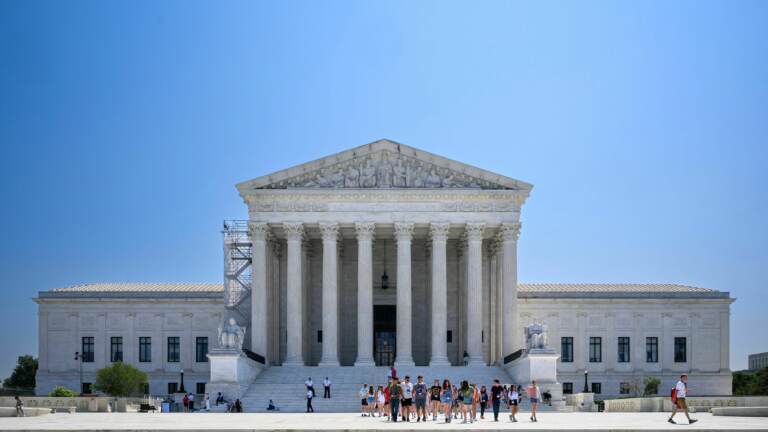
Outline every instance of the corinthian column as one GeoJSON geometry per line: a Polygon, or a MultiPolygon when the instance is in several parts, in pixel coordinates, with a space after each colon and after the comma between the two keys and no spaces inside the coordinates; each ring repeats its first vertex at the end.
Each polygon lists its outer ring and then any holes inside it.
{"type": "Polygon", "coordinates": [[[499,239],[501,243],[502,261],[502,296],[503,302],[502,325],[502,350],[501,357],[502,363],[504,357],[515,352],[520,348],[516,335],[519,331],[517,323],[518,310],[517,301],[517,241],[520,231],[520,223],[503,223],[500,229],[499,239]]]}
{"type": "Polygon", "coordinates": [[[249,222],[249,230],[252,246],[251,319],[251,348],[253,352],[268,358],[267,349],[267,331],[268,327],[267,320],[269,308],[267,301],[267,244],[270,234],[268,224],[261,222],[249,222]]]}
{"type": "Polygon", "coordinates": [[[304,233],[303,223],[298,222],[283,223],[283,225],[287,241],[287,331],[286,358],[282,365],[289,366],[304,366],[303,351],[303,318],[302,309],[303,295],[302,283],[303,279],[302,258],[302,241],[304,233]]]}
{"type": "Polygon", "coordinates": [[[432,330],[430,366],[446,366],[450,364],[447,355],[447,303],[446,250],[447,237],[449,229],[449,223],[432,223],[430,227],[432,246],[432,309],[431,326],[432,330]]]}
{"type": "Polygon", "coordinates": [[[467,334],[467,349],[470,365],[484,365],[482,346],[482,242],[485,223],[469,223],[466,225],[467,239],[467,334]]]}
{"type": "Polygon", "coordinates": [[[338,331],[338,312],[337,255],[337,242],[339,230],[338,223],[329,224],[320,224],[320,230],[322,235],[323,245],[322,297],[322,330],[323,334],[322,343],[322,356],[319,366],[339,366],[337,341],[338,331]]]}
{"type": "Polygon", "coordinates": [[[355,366],[374,366],[373,351],[373,303],[372,280],[372,243],[375,227],[373,222],[355,223],[358,245],[358,315],[357,319],[358,331],[357,347],[358,351],[355,366]]]}
{"type": "Polygon", "coordinates": [[[395,366],[413,366],[412,349],[412,300],[411,277],[411,243],[414,225],[413,223],[395,223],[395,236],[397,243],[397,326],[397,348],[395,366]]]}

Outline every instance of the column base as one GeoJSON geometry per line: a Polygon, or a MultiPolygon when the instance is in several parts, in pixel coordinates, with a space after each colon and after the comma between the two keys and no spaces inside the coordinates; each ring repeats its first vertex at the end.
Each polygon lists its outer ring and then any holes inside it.
{"type": "Polygon", "coordinates": [[[395,368],[400,367],[412,367],[416,365],[412,359],[413,358],[408,358],[404,359],[396,359],[394,363],[395,368]]]}
{"type": "Polygon", "coordinates": [[[373,358],[364,358],[362,359],[357,359],[354,364],[355,367],[374,367],[375,365],[373,358]]]}
{"type": "Polygon", "coordinates": [[[451,366],[451,364],[447,357],[433,357],[430,361],[429,365],[430,367],[439,366],[451,366]]]}
{"type": "Polygon", "coordinates": [[[336,359],[330,359],[326,360],[321,360],[318,364],[318,366],[323,367],[327,367],[331,366],[335,367],[339,367],[340,365],[339,361],[336,359]]]}
{"type": "Polygon", "coordinates": [[[305,366],[304,360],[300,359],[293,359],[291,360],[287,360],[282,363],[282,366],[305,366]]]}

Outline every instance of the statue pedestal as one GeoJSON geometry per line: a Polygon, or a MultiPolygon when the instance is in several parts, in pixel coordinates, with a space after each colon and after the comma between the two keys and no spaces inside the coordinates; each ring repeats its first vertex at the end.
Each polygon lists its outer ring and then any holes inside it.
{"type": "Polygon", "coordinates": [[[529,386],[533,380],[536,380],[542,394],[547,391],[551,394],[552,408],[556,410],[564,410],[565,404],[562,393],[562,386],[557,380],[557,362],[559,355],[554,349],[548,348],[542,349],[530,349],[527,354],[515,361],[511,362],[504,366],[509,375],[513,378],[515,384],[520,385],[524,388],[529,386]]]}
{"type": "Polygon", "coordinates": [[[253,381],[264,369],[264,365],[258,363],[244,355],[241,351],[234,349],[222,349],[220,348],[209,351],[208,356],[210,363],[210,369],[211,377],[206,389],[213,401],[220,391],[226,400],[232,401],[243,396],[248,387],[253,381]]]}

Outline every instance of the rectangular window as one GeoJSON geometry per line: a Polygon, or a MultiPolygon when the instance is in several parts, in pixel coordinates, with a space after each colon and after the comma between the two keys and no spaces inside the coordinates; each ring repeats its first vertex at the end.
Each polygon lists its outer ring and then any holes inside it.
{"type": "Polygon", "coordinates": [[[453,331],[449,330],[447,332],[446,342],[448,343],[452,343],[452,332],[453,331]]]}
{"type": "Polygon", "coordinates": [[[602,362],[602,344],[601,337],[590,337],[590,353],[589,362],[594,363],[598,363],[602,362]]]}
{"type": "Polygon", "coordinates": [[[208,362],[207,353],[208,355],[208,337],[196,337],[196,362],[208,362]]]}
{"type": "Polygon", "coordinates": [[[169,382],[168,385],[168,393],[171,394],[177,393],[178,389],[178,383],[174,382],[169,382]]]}
{"type": "Polygon", "coordinates": [[[658,363],[658,337],[646,337],[646,363],[658,363]]]}
{"type": "Polygon", "coordinates": [[[139,362],[151,362],[151,337],[139,337],[139,362]]]}
{"type": "Polygon", "coordinates": [[[83,382],[81,385],[81,393],[84,394],[91,394],[92,392],[92,383],[87,382],[83,382]]]}
{"type": "Polygon", "coordinates": [[[200,382],[196,383],[196,393],[199,394],[205,394],[206,385],[207,384],[203,382],[200,382]]]}
{"type": "Polygon", "coordinates": [[[180,362],[180,337],[168,337],[167,342],[167,362],[180,362]]]}
{"type": "Polygon", "coordinates": [[[110,361],[114,363],[115,362],[123,362],[123,346],[122,337],[110,337],[110,361]]]}
{"type": "Polygon", "coordinates": [[[621,382],[619,388],[619,393],[623,395],[630,394],[631,388],[630,383],[625,382],[621,382]]]}
{"type": "Polygon", "coordinates": [[[565,382],[561,385],[563,386],[562,390],[563,394],[573,394],[573,383],[569,382],[565,382]]]}
{"type": "Polygon", "coordinates": [[[617,361],[620,363],[626,363],[630,362],[630,337],[618,337],[618,354],[617,361]]]}
{"type": "Polygon", "coordinates": [[[318,330],[317,333],[317,343],[323,343],[323,337],[322,330],[318,330]]]}
{"type": "Polygon", "coordinates": [[[593,382],[591,385],[592,393],[597,394],[601,394],[601,383],[597,382],[593,382]]]}
{"type": "Polygon", "coordinates": [[[686,337],[674,337],[674,361],[678,363],[683,363],[687,361],[686,342],[686,337]]]}
{"type": "Polygon", "coordinates": [[[573,337],[561,337],[561,362],[566,363],[570,363],[574,361],[573,354],[573,337]]]}
{"type": "Polygon", "coordinates": [[[81,353],[82,355],[81,360],[86,363],[94,362],[94,337],[82,337],[82,349],[81,353]]]}

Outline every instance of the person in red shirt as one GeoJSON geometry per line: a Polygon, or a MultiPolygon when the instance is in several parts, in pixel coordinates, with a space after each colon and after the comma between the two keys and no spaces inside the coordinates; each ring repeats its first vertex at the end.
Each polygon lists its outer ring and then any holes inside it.
{"type": "Polygon", "coordinates": [[[385,416],[389,417],[390,411],[390,402],[391,404],[389,385],[388,385],[384,387],[384,391],[385,399],[384,410],[385,416]]]}

